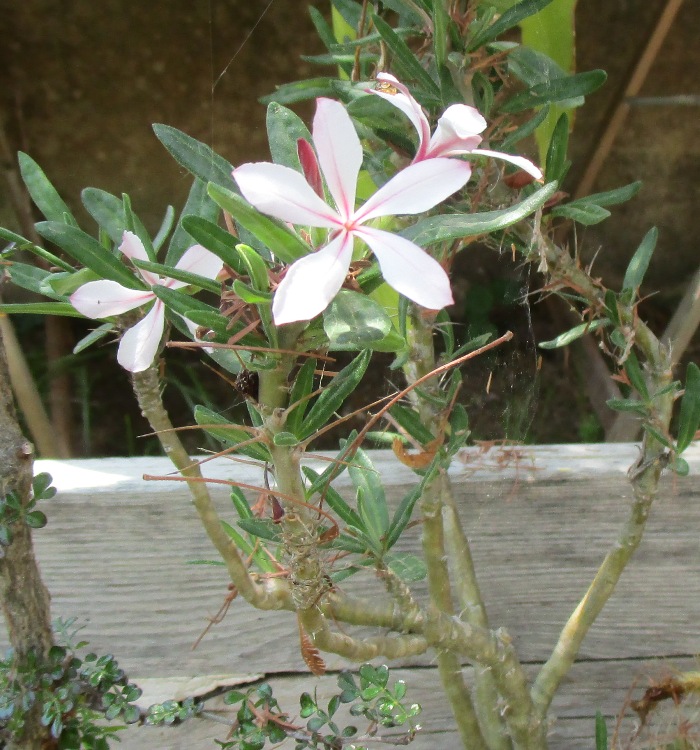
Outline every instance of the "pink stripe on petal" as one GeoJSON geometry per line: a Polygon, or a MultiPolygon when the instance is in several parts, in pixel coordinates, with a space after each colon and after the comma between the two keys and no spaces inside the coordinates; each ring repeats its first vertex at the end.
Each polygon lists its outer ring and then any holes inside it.
{"type": "Polygon", "coordinates": [[[513,164],[533,176],[537,180],[542,179],[543,175],[542,171],[532,162],[524,157],[516,156],[505,153],[483,149],[476,149],[469,153],[479,156],[488,156],[506,161],[513,164]]]}
{"type": "Polygon", "coordinates": [[[265,162],[244,164],[233,171],[233,175],[245,199],[261,212],[291,223],[318,227],[335,228],[341,223],[336,213],[318,196],[299,173],[285,166],[265,162]]]}
{"type": "Polygon", "coordinates": [[[453,303],[453,299],[449,277],[440,264],[418,246],[402,237],[374,228],[363,227],[355,233],[371,248],[377,259],[383,276],[386,282],[401,294],[427,309],[441,309],[453,303]]]}
{"type": "Polygon", "coordinates": [[[154,299],[154,294],[150,291],[129,289],[111,280],[100,280],[87,283],[78,288],[70,297],[70,301],[74,308],[87,317],[95,319],[100,319],[122,314],[154,299]]]}
{"type": "Polygon", "coordinates": [[[350,217],[354,210],[357,180],[362,164],[362,147],[351,119],[343,105],[338,102],[324,98],[319,98],[313,124],[313,139],[321,170],[340,214],[343,219],[350,217]]]}
{"type": "Polygon", "coordinates": [[[467,162],[455,159],[437,158],[418,162],[410,165],[398,173],[372,196],[367,201],[357,212],[354,220],[361,224],[370,219],[382,216],[420,213],[429,209],[441,202],[465,185],[468,181],[471,174],[471,167],[467,162]]]}
{"type": "Polygon", "coordinates": [[[118,349],[117,359],[120,365],[130,372],[140,372],[147,369],[153,362],[158,351],[164,328],[164,306],[160,300],[156,300],[154,306],[144,318],[124,333],[118,349]]]}
{"type": "Polygon", "coordinates": [[[277,325],[312,319],[325,310],[340,289],[347,275],[352,255],[353,240],[349,232],[342,232],[324,248],[298,260],[290,266],[275,294],[272,307],[273,317],[277,325]]]}

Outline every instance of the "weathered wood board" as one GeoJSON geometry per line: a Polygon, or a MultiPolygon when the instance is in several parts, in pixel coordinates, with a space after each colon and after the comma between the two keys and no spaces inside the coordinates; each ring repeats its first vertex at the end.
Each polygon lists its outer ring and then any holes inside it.
{"type": "MultiPolygon", "coordinates": [[[[185,486],[175,482],[143,482],[143,474],[164,475],[173,470],[164,458],[39,461],[36,470],[52,472],[60,495],[43,505],[50,524],[34,535],[44,577],[53,595],[53,616],[77,617],[92,650],[114,653],[132,678],[207,675],[284,675],[281,689],[291,696],[300,692],[292,675],[306,671],[298,649],[296,626],[291,614],[260,612],[237,600],[222,623],[215,625],[195,651],[190,647],[225,599],[228,581],[222,567],[187,564],[216,556],[190,505],[185,486]]],[[[625,474],[638,452],[633,445],[528,446],[467,451],[451,471],[492,625],[506,627],[515,640],[522,659],[535,669],[548,655],[565,620],[615,538],[631,497],[625,474]]],[[[665,478],[640,549],[581,651],[580,661],[556,702],[551,747],[562,750],[593,747],[593,716],[599,707],[609,716],[616,714],[631,683],[653,658],[683,666],[700,648],[700,445],[688,450],[691,476],[665,478]]],[[[435,747],[438,732],[442,748],[459,747],[446,709],[440,702],[431,654],[395,665],[413,668],[407,680],[415,700],[424,704],[426,736],[413,747],[435,747]]],[[[152,728],[130,733],[122,748],[211,748],[204,735],[223,736],[220,729],[200,720],[166,735],[152,728]]],[[[386,452],[370,453],[395,502],[409,490],[413,474],[386,452]]],[[[255,484],[261,481],[255,468],[218,458],[203,465],[204,475],[255,484]]],[[[235,521],[226,486],[211,485],[224,519],[235,521]]],[[[342,585],[371,597],[380,590],[370,575],[342,585]]],[[[344,668],[343,660],[327,656],[329,669],[344,668]]],[[[342,492],[349,484],[343,476],[336,484],[342,492]]],[[[419,545],[419,528],[407,548],[419,545]]]]}

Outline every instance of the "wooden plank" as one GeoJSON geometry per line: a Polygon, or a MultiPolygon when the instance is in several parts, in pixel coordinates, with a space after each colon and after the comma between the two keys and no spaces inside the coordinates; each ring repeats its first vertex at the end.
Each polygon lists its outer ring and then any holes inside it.
{"type": "MultiPolygon", "coordinates": [[[[633,696],[639,698],[652,680],[662,679],[673,669],[694,669],[697,663],[690,658],[671,662],[659,661],[646,663],[615,660],[579,663],[575,665],[554,702],[549,733],[550,750],[590,750],[594,745],[595,712],[599,709],[606,719],[610,737],[612,736],[619,713],[624,713],[619,737],[628,738],[637,724],[636,716],[627,708],[630,691],[634,685],[633,696]]],[[[392,669],[391,679],[407,681],[409,702],[419,702],[423,710],[419,718],[422,729],[410,747],[414,750],[456,750],[461,747],[448,709],[444,702],[436,668],[392,669]]],[[[225,726],[206,719],[198,719],[174,728],[132,727],[122,735],[122,750],[150,750],[167,747],[171,750],[205,750],[212,747],[214,738],[224,739],[227,731],[225,726]]],[[[268,679],[281,706],[296,720],[300,693],[317,691],[320,702],[327,701],[336,691],[336,675],[327,675],[320,679],[307,676],[280,676],[270,675],[268,679]]],[[[679,725],[684,709],[668,701],[653,712],[650,722],[663,727],[666,733],[679,725]]],[[[206,703],[206,710],[231,721],[232,713],[219,697],[206,703]]],[[[338,720],[341,726],[351,723],[362,729],[361,721],[344,717],[338,720]]],[[[528,665],[528,672],[534,675],[538,665],[528,665]]]]}
{"type": "MultiPolygon", "coordinates": [[[[145,677],[295,673],[305,669],[299,654],[295,621],[291,614],[256,611],[244,602],[234,602],[224,622],[215,626],[194,652],[191,646],[226,597],[228,580],[221,567],[186,564],[190,561],[216,557],[189,503],[184,484],[142,481],[143,474],[167,474],[172,467],[162,458],[37,462],[37,471],[51,471],[60,492],[56,499],[43,504],[50,524],[34,535],[42,569],[53,596],[53,616],[76,617],[85,626],[81,633],[94,651],[114,653],[129,674],[145,677]]],[[[625,472],[638,454],[634,445],[524,447],[464,453],[451,472],[493,627],[505,626],[515,639],[523,662],[539,663],[546,659],[566,618],[614,540],[631,498],[625,472]]],[[[694,477],[700,467],[700,445],[689,449],[690,478],[665,478],[641,548],[583,647],[581,660],[627,660],[628,671],[611,672],[619,689],[629,684],[642,659],[690,655],[697,651],[700,593],[698,542],[700,485],[694,477]]],[[[566,717],[566,727],[586,726],[580,747],[591,748],[591,734],[586,724],[598,707],[611,702],[594,692],[611,681],[607,673],[579,663],[569,701],[557,705],[580,713],[566,717]]],[[[394,503],[411,487],[412,473],[384,451],[370,453],[394,503]]],[[[255,484],[261,480],[257,469],[219,458],[204,465],[206,476],[255,484]]],[[[395,665],[417,667],[428,696],[440,695],[428,678],[434,657],[430,654],[395,665]]],[[[343,583],[343,587],[367,596],[383,595],[373,575],[367,574],[343,583]]],[[[226,487],[211,485],[223,518],[235,522],[226,487]]],[[[445,731],[451,724],[443,710],[432,733],[445,731]]],[[[331,670],[347,666],[334,656],[326,657],[331,670]]],[[[419,528],[404,548],[418,548],[419,528]]],[[[335,483],[342,493],[349,488],[346,476],[335,483]]],[[[180,746],[152,744],[151,748],[180,746]]]]}

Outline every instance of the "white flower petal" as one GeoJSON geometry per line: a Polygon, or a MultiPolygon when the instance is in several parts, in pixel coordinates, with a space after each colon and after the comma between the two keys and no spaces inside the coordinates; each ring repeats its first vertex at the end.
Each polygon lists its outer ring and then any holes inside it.
{"type": "Polygon", "coordinates": [[[475,149],[469,153],[479,156],[488,156],[504,160],[513,164],[533,176],[537,180],[542,179],[543,173],[536,165],[526,158],[505,153],[483,149],[475,149]]]}
{"type": "Polygon", "coordinates": [[[432,158],[463,154],[471,151],[479,145],[482,139],[479,135],[487,126],[486,121],[476,108],[463,104],[454,104],[447,108],[440,118],[425,154],[424,158],[432,158]]]}
{"type": "Polygon", "coordinates": [[[362,147],[352,122],[344,106],[338,102],[325,98],[319,98],[313,124],[313,139],[321,170],[341,216],[345,219],[349,218],[354,211],[357,180],[362,163],[362,147]]]}
{"type": "Polygon", "coordinates": [[[273,301],[272,310],[276,325],[312,319],[325,309],[340,289],[347,274],[352,255],[353,240],[349,232],[341,232],[338,236],[322,249],[298,260],[291,265],[276,291],[273,301]]]}
{"type": "MultiPolygon", "coordinates": [[[[128,231],[124,231],[122,239],[122,243],[118,248],[125,256],[131,260],[148,261],[150,260],[139,237],[133,233],[128,231]]],[[[152,272],[140,269],[138,269],[139,273],[149,286],[159,283],[159,277],[152,272]]]]}
{"type": "Polygon", "coordinates": [[[260,211],[281,220],[296,224],[332,228],[338,227],[340,222],[336,213],[312,189],[301,174],[285,166],[265,162],[244,164],[234,170],[233,175],[245,199],[260,211]]]}
{"type": "Polygon", "coordinates": [[[425,308],[438,310],[454,302],[448,275],[438,262],[418,246],[402,237],[375,228],[363,227],[354,233],[368,244],[374,253],[379,263],[384,280],[401,294],[425,308]]]}
{"type": "Polygon", "coordinates": [[[362,223],[372,218],[389,215],[414,214],[428,210],[444,200],[466,184],[471,174],[471,168],[468,162],[454,159],[436,158],[414,163],[397,173],[394,177],[367,200],[354,217],[355,221],[362,223]]]}
{"type": "Polygon", "coordinates": [[[145,370],[153,363],[160,344],[164,328],[164,306],[160,300],[156,300],[154,306],[144,318],[124,333],[118,349],[117,359],[120,365],[130,372],[139,372],[145,370]]]}
{"type": "Polygon", "coordinates": [[[410,93],[409,89],[391,74],[385,73],[379,73],[376,77],[378,81],[396,89],[398,93],[392,93],[378,89],[372,89],[371,92],[381,97],[403,112],[409,119],[417,131],[419,138],[419,146],[416,158],[421,157],[430,137],[430,127],[428,119],[421,106],[410,93]]]}
{"type": "MultiPolygon", "coordinates": [[[[223,268],[223,261],[207,249],[200,245],[195,245],[187,249],[176,264],[174,268],[196,274],[208,279],[215,279],[223,268]]],[[[174,289],[180,288],[187,285],[185,282],[168,279],[164,282],[164,286],[174,289]]]]}
{"type": "Polygon", "coordinates": [[[82,314],[89,318],[98,319],[118,315],[145,304],[154,298],[154,294],[150,291],[129,289],[111,280],[100,280],[86,283],[77,289],[70,298],[71,304],[82,314]]]}

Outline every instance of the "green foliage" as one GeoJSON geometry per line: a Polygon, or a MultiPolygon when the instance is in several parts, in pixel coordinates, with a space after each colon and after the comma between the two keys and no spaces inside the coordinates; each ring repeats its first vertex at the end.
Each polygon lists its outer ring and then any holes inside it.
{"type": "Polygon", "coordinates": [[[25,502],[15,491],[8,491],[0,499],[0,558],[5,557],[5,548],[11,543],[13,536],[13,527],[17,524],[24,524],[33,529],[43,528],[48,523],[45,515],[42,511],[34,509],[38,501],[52,499],[56,493],[55,487],[51,486],[52,478],[48,473],[40,473],[33,478],[31,495],[25,502]]]}
{"type": "Polygon", "coordinates": [[[388,667],[365,664],[359,668],[359,680],[349,672],[341,672],[337,679],[339,692],[322,704],[317,695],[305,692],[300,695],[299,719],[295,720],[283,711],[269,683],[263,683],[244,692],[236,690],[231,691],[223,698],[226,704],[238,707],[232,730],[226,741],[216,741],[223,750],[260,750],[292,738],[295,750],[335,750],[350,743],[357,750],[367,750],[381,740],[381,734],[377,735],[376,728],[396,728],[408,725],[403,738],[392,736],[392,744],[410,742],[418,728],[414,721],[421,709],[418,704],[405,705],[406,685],[404,681],[396,681],[392,687],[388,687],[390,674],[388,667]],[[339,711],[343,705],[348,705],[351,717],[363,717],[368,723],[368,732],[363,736],[357,726],[350,724],[342,726],[339,721],[339,711]]]}

